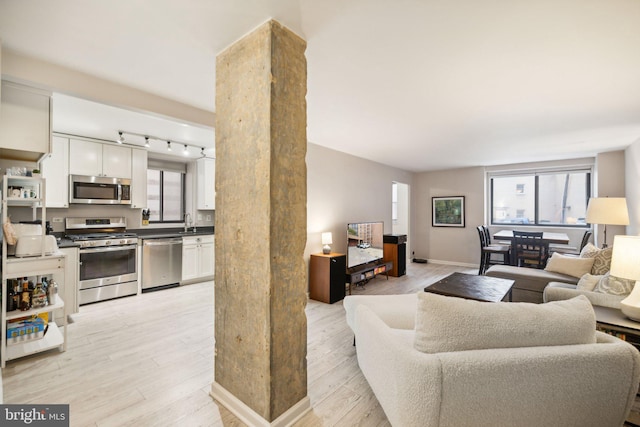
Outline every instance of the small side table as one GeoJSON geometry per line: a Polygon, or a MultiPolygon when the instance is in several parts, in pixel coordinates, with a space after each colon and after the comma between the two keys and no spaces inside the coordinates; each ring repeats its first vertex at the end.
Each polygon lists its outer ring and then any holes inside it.
{"type": "Polygon", "coordinates": [[[310,255],[309,282],[309,297],[315,300],[332,304],[345,298],[345,286],[346,258],[346,254],[334,253],[326,254],[320,253],[310,255]]]}
{"type": "MultiPolygon", "coordinates": [[[[640,350],[640,323],[628,318],[618,309],[593,305],[593,307],[596,317],[596,326],[597,330],[613,335],[631,344],[635,347],[640,350]]],[[[640,414],[632,409],[626,420],[625,425],[640,426],[640,414]]]]}
{"type": "Polygon", "coordinates": [[[615,336],[633,345],[640,350],[640,323],[632,320],[628,318],[618,309],[607,307],[598,306],[594,305],[593,307],[596,317],[596,325],[597,329],[615,336]]]}

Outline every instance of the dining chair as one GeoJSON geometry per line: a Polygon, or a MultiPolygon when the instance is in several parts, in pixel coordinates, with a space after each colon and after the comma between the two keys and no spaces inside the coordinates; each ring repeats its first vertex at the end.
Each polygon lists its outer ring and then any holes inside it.
{"type": "Polygon", "coordinates": [[[508,265],[510,262],[510,245],[496,244],[492,244],[490,234],[488,227],[482,225],[477,227],[480,241],[481,253],[480,263],[478,275],[483,275],[489,267],[491,265],[508,265]],[[502,256],[502,259],[494,259],[491,255],[497,255],[502,256]]]}
{"type": "Polygon", "coordinates": [[[584,232],[581,242],[580,246],[577,248],[566,245],[561,245],[549,244],[549,250],[550,254],[556,252],[560,253],[564,255],[579,255],[584,247],[589,243],[593,234],[593,229],[589,229],[584,232]]]}
{"type": "Polygon", "coordinates": [[[516,262],[517,266],[544,269],[547,261],[549,250],[549,244],[543,240],[543,232],[528,232],[513,230],[515,254],[516,262]]]}

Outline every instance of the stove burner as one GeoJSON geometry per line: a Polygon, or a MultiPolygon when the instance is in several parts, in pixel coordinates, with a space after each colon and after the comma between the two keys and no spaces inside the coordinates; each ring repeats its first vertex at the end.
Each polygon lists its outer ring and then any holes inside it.
{"type": "Polygon", "coordinates": [[[72,241],[78,243],[81,249],[85,248],[97,249],[108,246],[124,246],[137,244],[137,234],[126,231],[126,218],[121,217],[119,218],[65,218],[66,237],[72,241]]]}

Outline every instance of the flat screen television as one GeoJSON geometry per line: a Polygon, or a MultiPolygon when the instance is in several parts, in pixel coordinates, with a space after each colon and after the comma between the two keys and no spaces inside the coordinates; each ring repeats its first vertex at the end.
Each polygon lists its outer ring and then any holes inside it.
{"type": "Polygon", "coordinates": [[[359,223],[351,223],[347,224],[347,269],[351,270],[357,267],[375,263],[383,259],[383,246],[384,222],[361,222],[359,223]]]}

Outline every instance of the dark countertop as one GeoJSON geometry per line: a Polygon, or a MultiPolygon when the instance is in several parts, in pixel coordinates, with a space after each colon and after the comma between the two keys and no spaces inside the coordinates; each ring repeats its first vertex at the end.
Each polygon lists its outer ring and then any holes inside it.
{"type": "Polygon", "coordinates": [[[138,229],[126,230],[137,234],[139,239],[152,239],[176,237],[208,235],[214,235],[214,227],[196,227],[196,233],[190,232],[184,234],[184,227],[179,228],[163,229],[138,229]]]}

